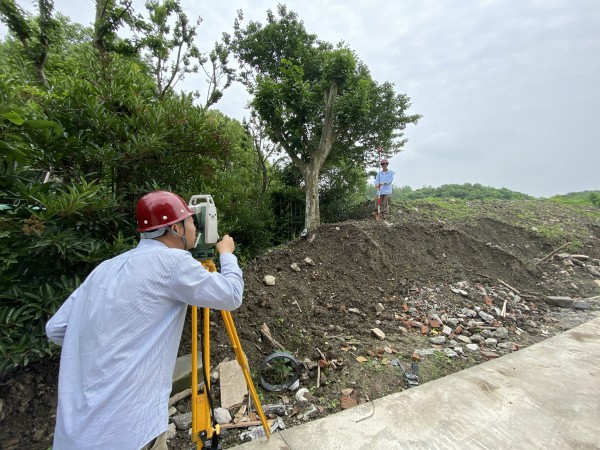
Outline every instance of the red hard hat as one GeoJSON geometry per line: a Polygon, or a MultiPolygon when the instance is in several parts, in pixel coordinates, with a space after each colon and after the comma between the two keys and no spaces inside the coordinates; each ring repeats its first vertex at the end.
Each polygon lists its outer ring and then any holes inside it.
{"type": "Polygon", "coordinates": [[[183,199],[177,195],[173,193],[165,191],[157,191],[144,195],[138,202],[136,208],[136,219],[138,227],[137,232],[145,232],[174,224],[182,221],[193,214],[183,199]]]}

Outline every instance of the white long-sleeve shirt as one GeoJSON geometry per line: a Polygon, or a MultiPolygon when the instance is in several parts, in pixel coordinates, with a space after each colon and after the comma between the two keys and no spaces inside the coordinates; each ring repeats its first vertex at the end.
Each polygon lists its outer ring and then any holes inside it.
{"type": "Polygon", "coordinates": [[[235,256],[228,253],[220,255],[221,273],[208,271],[186,251],[170,248],[158,241],[145,239],[134,249],[102,263],[68,299],[47,324],[46,332],[49,339],[62,347],[59,378],[58,406],[53,450],[99,449],[137,450],[168,428],[168,401],[171,389],[172,377],[188,304],[220,310],[233,310],[241,305],[243,293],[243,277],[235,256]]]}

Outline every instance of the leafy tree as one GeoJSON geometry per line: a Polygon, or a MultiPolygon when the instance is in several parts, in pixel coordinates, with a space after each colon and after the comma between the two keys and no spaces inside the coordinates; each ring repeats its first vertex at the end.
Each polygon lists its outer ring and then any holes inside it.
{"type": "Polygon", "coordinates": [[[241,11],[235,22],[233,36],[225,35],[225,40],[237,57],[242,68],[241,78],[254,98],[251,103],[261,121],[265,124],[268,137],[282,148],[302,174],[306,201],[305,227],[312,231],[320,225],[319,199],[319,177],[326,161],[333,154],[338,154],[362,167],[376,158],[376,148],[383,145],[387,155],[399,152],[406,141],[401,132],[408,123],[416,123],[420,116],[404,114],[410,105],[408,96],[395,93],[391,83],[378,84],[372,79],[367,68],[347,46],[340,44],[334,48],[331,44],[317,39],[316,35],[308,33],[296,14],[279,4],[277,18],[269,9],[266,26],[254,21],[242,28],[243,15],[241,11]]]}
{"type": "Polygon", "coordinates": [[[34,21],[12,0],[0,0],[0,17],[23,45],[25,55],[34,65],[38,81],[43,85],[47,84],[44,68],[47,59],[49,46],[51,42],[51,36],[57,24],[52,15],[54,5],[52,0],[38,0],[39,16],[34,21]]]}

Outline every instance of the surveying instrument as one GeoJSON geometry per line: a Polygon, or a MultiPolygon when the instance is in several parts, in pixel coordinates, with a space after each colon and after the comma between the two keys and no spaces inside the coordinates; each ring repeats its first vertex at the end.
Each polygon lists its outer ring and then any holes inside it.
{"type": "MultiPolygon", "coordinates": [[[[198,307],[191,306],[192,348],[192,377],[191,381],[192,399],[192,442],[196,443],[198,450],[210,448],[215,450],[221,448],[219,441],[220,429],[214,418],[214,408],[210,390],[210,308],[202,308],[202,320],[203,324],[202,333],[202,367],[204,379],[204,386],[202,394],[198,394],[198,307]]],[[[215,246],[219,238],[217,228],[217,210],[211,195],[193,195],[190,200],[188,205],[194,216],[198,232],[192,254],[209,272],[216,272],[216,267],[213,260],[215,253],[215,246]]],[[[270,430],[252,380],[250,374],[247,358],[243,352],[233,321],[231,311],[220,311],[237,360],[242,370],[253,401],[261,421],[266,437],[270,438],[270,430]]]]}

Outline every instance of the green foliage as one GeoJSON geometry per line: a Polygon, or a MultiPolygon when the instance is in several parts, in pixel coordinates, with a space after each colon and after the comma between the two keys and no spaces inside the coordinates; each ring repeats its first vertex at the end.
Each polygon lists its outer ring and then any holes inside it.
{"type": "Polygon", "coordinates": [[[580,192],[575,192],[563,195],[557,195],[550,198],[551,201],[558,203],[576,205],[589,206],[593,206],[600,207],[600,191],[584,191],[580,192]]]}
{"type": "Polygon", "coordinates": [[[496,188],[477,184],[465,183],[461,185],[455,184],[447,184],[436,188],[428,187],[424,187],[413,191],[408,185],[401,188],[394,188],[393,194],[393,198],[404,199],[444,198],[451,198],[469,200],[498,199],[506,200],[523,199],[531,198],[530,196],[504,188],[496,188]]]}
{"type": "Polygon", "coordinates": [[[128,226],[130,214],[120,213],[117,199],[108,195],[101,186],[95,183],[85,183],[67,186],[55,183],[35,184],[15,182],[10,191],[4,191],[0,216],[0,257],[2,264],[0,283],[9,288],[0,295],[0,356],[0,372],[4,372],[53,353],[55,349],[46,339],[44,329],[45,323],[92,268],[101,261],[128,248],[133,244],[133,240],[116,231],[128,226]]]}

